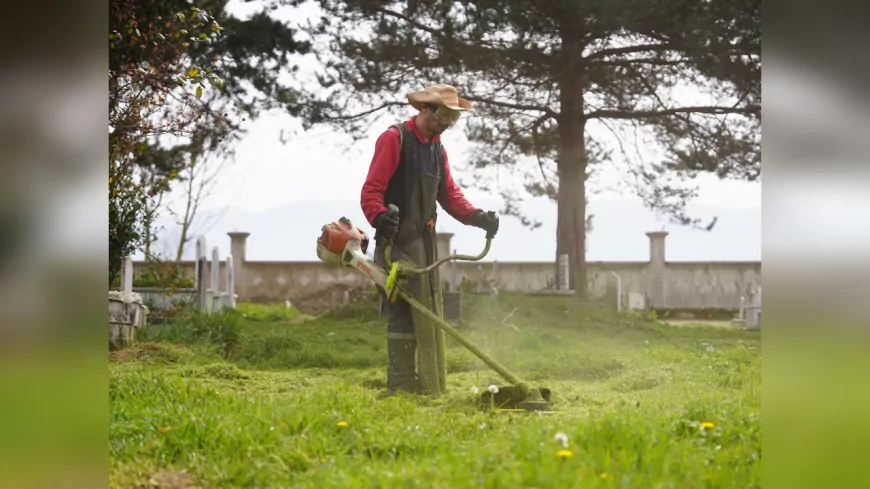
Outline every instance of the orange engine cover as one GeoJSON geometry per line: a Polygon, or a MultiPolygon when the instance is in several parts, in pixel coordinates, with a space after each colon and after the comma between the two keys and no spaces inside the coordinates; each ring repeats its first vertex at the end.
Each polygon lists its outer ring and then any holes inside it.
{"type": "Polygon", "coordinates": [[[359,241],[362,252],[366,254],[369,241],[367,234],[361,229],[355,226],[347,219],[343,217],[338,220],[323,226],[321,236],[319,240],[322,246],[335,255],[341,256],[349,240],[359,241]]]}

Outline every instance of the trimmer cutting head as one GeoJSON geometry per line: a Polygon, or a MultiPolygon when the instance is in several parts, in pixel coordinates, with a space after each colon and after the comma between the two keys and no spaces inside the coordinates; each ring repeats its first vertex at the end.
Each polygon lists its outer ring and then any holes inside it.
{"type": "Polygon", "coordinates": [[[531,388],[521,384],[509,386],[500,387],[496,393],[485,391],[480,395],[480,401],[483,407],[491,406],[503,410],[519,409],[527,411],[548,411],[551,407],[551,390],[545,387],[531,388]]]}

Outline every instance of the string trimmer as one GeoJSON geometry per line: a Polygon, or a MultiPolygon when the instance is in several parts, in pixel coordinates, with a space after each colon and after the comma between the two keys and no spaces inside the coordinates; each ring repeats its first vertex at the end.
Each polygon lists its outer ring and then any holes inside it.
{"type": "MultiPolygon", "coordinates": [[[[404,260],[393,262],[390,259],[392,244],[388,242],[385,247],[385,261],[388,269],[382,268],[366,255],[369,239],[365,232],[352,224],[350,220],[343,217],[338,220],[323,226],[321,235],[317,242],[318,257],[325,263],[350,268],[364,275],[385,292],[391,303],[400,298],[431,320],[437,328],[448,334],[470,351],[512,385],[498,389],[498,393],[485,392],[481,395],[487,402],[491,401],[503,408],[517,408],[529,411],[541,411],[550,409],[550,389],[531,387],[494,359],[482,351],[438,315],[416,300],[403,286],[403,279],[416,275],[428,274],[446,262],[456,260],[479,261],[489,252],[493,236],[487,234],[485,248],[478,256],[452,254],[439,259],[430,265],[422,268],[417,268],[412,264],[404,260]]],[[[389,209],[390,214],[398,214],[398,208],[392,204],[389,209]]]]}

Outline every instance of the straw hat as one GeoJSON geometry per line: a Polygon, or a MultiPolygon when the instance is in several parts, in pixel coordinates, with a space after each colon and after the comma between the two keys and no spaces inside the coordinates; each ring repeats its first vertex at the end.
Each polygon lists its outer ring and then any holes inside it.
{"type": "Polygon", "coordinates": [[[456,88],[452,86],[444,84],[436,84],[419,91],[409,94],[408,99],[411,105],[418,110],[424,105],[435,105],[444,106],[451,109],[459,111],[469,111],[473,110],[471,102],[458,96],[458,92],[456,88]]]}

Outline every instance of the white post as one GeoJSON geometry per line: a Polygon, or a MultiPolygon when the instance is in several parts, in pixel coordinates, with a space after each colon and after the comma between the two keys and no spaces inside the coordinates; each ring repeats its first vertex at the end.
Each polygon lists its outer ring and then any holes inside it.
{"type": "Polygon", "coordinates": [[[125,256],[122,261],[122,270],[121,291],[125,293],[131,293],[133,286],[133,264],[131,256],[125,256]]]}
{"type": "Polygon", "coordinates": [[[228,299],[228,307],[232,309],[236,309],[235,281],[234,271],[233,264],[233,259],[232,255],[228,255],[226,259],[226,264],[227,280],[226,284],[228,299]]]}
{"type": "Polygon", "coordinates": [[[211,269],[211,285],[209,293],[209,307],[212,312],[220,309],[221,305],[219,302],[220,298],[219,281],[219,274],[220,270],[219,265],[219,251],[217,247],[214,247],[212,252],[211,269]]]}
{"type": "Polygon", "coordinates": [[[761,289],[759,286],[751,296],[749,310],[747,315],[746,326],[750,329],[761,329],[761,311],[762,307],[761,302],[761,289]]]}
{"type": "Polygon", "coordinates": [[[616,277],[617,281],[617,312],[621,311],[622,289],[622,283],[621,278],[615,271],[610,272],[616,277]]]}
{"type": "Polygon", "coordinates": [[[207,306],[207,296],[208,296],[205,278],[205,267],[207,251],[206,244],[204,236],[197,236],[196,247],[196,284],[198,301],[198,305],[200,312],[205,311],[207,306]]]}
{"type": "Polygon", "coordinates": [[[558,290],[570,290],[569,262],[569,258],[567,254],[563,254],[558,257],[558,269],[559,273],[558,282],[558,290]]]}

